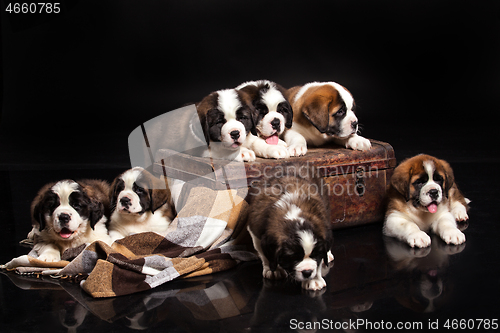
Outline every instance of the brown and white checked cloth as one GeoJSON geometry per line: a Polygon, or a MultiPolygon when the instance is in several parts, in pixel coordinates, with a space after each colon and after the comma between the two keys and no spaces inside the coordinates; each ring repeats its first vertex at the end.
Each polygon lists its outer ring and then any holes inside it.
{"type": "MultiPolygon", "coordinates": [[[[117,241],[110,246],[100,241],[90,244],[72,260],[64,260],[54,263],[48,263],[36,259],[37,254],[32,252],[14,259],[1,267],[8,270],[14,270],[21,274],[37,274],[70,277],[82,276],[85,278],[81,283],[82,288],[93,297],[110,297],[124,295],[151,289],[178,278],[184,278],[210,274],[234,267],[238,262],[257,259],[250,244],[236,241],[240,232],[247,229],[238,223],[240,214],[246,206],[245,196],[247,192],[246,188],[235,190],[214,190],[204,187],[195,187],[190,189],[186,201],[178,215],[171,224],[166,234],[162,235],[151,232],[135,234],[117,241]]],[[[68,258],[66,251],[62,258],[68,258]]],[[[82,249],[71,249],[77,251],[82,249]]]]}

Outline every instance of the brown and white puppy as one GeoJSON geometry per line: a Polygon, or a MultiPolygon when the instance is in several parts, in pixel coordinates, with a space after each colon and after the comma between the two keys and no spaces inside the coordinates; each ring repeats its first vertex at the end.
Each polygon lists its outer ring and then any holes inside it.
{"type": "Polygon", "coordinates": [[[49,262],[59,261],[63,252],[67,249],[75,247],[98,240],[110,243],[106,225],[109,206],[109,184],[99,180],[83,180],[79,181],[67,180],[62,180],[55,183],[48,184],[41,188],[31,205],[33,228],[28,237],[34,240],[34,249],[39,255],[38,259],[49,262]]]}
{"type": "Polygon", "coordinates": [[[304,85],[291,88],[287,91],[287,97],[291,104],[294,111],[294,120],[292,129],[304,136],[308,144],[314,146],[320,146],[330,141],[333,141],[343,146],[357,150],[366,150],[371,148],[371,144],[369,140],[358,135],[358,120],[354,112],[355,106],[354,100],[350,92],[346,88],[335,82],[312,82],[304,85]]]}
{"type": "Polygon", "coordinates": [[[250,102],[253,107],[253,119],[256,129],[256,133],[248,136],[245,142],[245,146],[254,151],[257,156],[267,158],[286,158],[292,156],[298,156],[305,155],[307,151],[307,145],[305,139],[298,133],[291,129],[293,118],[293,111],[291,106],[284,95],[286,89],[275,83],[267,80],[261,80],[246,82],[238,86],[236,89],[245,93],[249,96],[250,102]]]}
{"type": "Polygon", "coordinates": [[[251,106],[247,104],[248,98],[245,94],[234,89],[227,89],[214,92],[207,96],[199,103],[196,106],[203,131],[205,140],[209,145],[209,150],[202,156],[239,161],[251,161],[255,160],[255,153],[247,148],[242,146],[246,139],[255,129],[252,119],[252,110],[251,106]]]}
{"type": "Polygon", "coordinates": [[[325,287],[326,283],[322,276],[323,270],[322,264],[327,265],[334,258],[330,251],[333,239],[329,225],[330,219],[328,206],[324,198],[319,180],[287,176],[286,177],[269,179],[259,186],[251,187],[247,219],[248,223],[247,228],[251,236],[254,247],[258,253],[263,265],[263,277],[269,279],[279,279],[284,278],[288,275],[302,284],[302,288],[309,290],[319,290],[325,287]]]}
{"type": "Polygon", "coordinates": [[[155,232],[161,234],[165,233],[172,220],[175,216],[175,211],[170,191],[166,182],[157,178],[141,167],[136,167],[126,171],[115,179],[111,186],[110,196],[111,208],[111,213],[108,230],[112,241],[137,233],[146,232],[155,232]]]}
{"type": "Polygon", "coordinates": [[[448,244],[461,244],[465,242],[465,236],[457,227],[456,221],[464,221],[468,219],[467,213],[469,200],[463,196],[456,186],[452,169],[447,162],[428,155],[421,154],[403,161],[394,171],[388,192],[388,204],[383,231],[385,235],[397,238],[406,242],[412,247],[424,248],[430,245],[431,239],[426,231],[431,230],[438,235],[448,244]]]}

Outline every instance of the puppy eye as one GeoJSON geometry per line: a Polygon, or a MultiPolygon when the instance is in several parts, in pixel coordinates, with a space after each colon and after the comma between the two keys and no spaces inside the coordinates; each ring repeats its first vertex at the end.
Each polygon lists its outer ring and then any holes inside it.
{"type": "Polygon", "coordinates": [[[433,180],[436,182],[441,182],[443,181],[443,177],[442,176],[438,174],[434,174],[433,176],[433,180]]]}
{"type": "Polygon", "coordinates": [[[427,178],[420,178],[416,180],[416,182],[415,180],[413,184],[416,185],[422,185],[426,183],[427,182],[427,178]]]}
{"type": "Polygon", "coordinates": [[[335,114],[336,117],[343,117],[346,113],[346,109],[344,108],[342,108],[338,110],[335,114]]]}

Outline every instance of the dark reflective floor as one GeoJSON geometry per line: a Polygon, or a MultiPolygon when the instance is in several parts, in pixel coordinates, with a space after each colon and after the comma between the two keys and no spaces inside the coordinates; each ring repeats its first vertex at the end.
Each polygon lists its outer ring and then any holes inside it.
{"type": "MultiPolygon", "coordinates": [[[[460,246],[449,246],[434,236],[431,248],[414,250],[395,240],[382,237],[380,223],[349,229],[335,231],[335,241],[332,251],[335,257],[334,264],[326,278],[327,289],[314,293],[302,291],[299,285],[288,282],[274,283],[261,279],[261,262],[244,263],[231,270],[209,276],[169,283],[149,292],[109,299],[92,299],[75,284],[50,278],[38,279],[10,274],[0,274],[0,307],[2,332],[117,332],[148,329],[152,331],[195,332],[299,331],[310,328],[314,331],[366,331],[403,325],[414,330],[438,326],[464,323],[475,326],[500,317],[497,302],[500,292],[500,260],[498,254],[499,220],[497,190],[499,183],[494,171],[500,167],[499,163],[489,163],[490,174],[485,175],[485,165],[471,161],[452,163],[459,186],[472,201],[469,223],[461,225],[467,237],[466,243],[460,246]]],[[[1,191],[0,217],[2,224],[0,262],[4,263],[13,257],[27,253],[28,249],[17,244],[29,232],[28,211],[33,194],[47,179],[68,177],[77,178],[97,177],[111,180],[121,169],[47,170],[1,171],[1,186],[11,191],[1,191]]]]}

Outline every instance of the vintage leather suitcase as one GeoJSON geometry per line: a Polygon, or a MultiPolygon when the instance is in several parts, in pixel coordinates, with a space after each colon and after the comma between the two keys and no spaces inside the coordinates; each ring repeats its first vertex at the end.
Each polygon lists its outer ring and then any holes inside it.
{"type": "Polygon", "coordinates": [[[277,176],[288,174],[305,175],[308,169],[321,177],[327,185],[329,200],[331,208],[331,217],[332,228],[336,229],[381,221],[384,215],[385,195],[396,161],[393,148],[390,144],[371,139],[372,147],[369,151],[357,151],[333,145],[325,147],[309,149],[305,156],[277,160],[259,158],[254,162],[239,163],[216,159],[195,157],[165,149],[160,149],[156,154],[153,170],[155,174],[185,181],[192,182],[215,189],[239,188],[248,186],[264,177],[277,176]]]}

